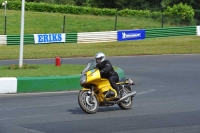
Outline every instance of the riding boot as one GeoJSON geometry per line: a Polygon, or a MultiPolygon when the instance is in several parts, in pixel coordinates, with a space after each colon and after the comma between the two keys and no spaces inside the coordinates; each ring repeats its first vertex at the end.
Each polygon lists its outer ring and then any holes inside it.
{"type": "Polygon", "coordinates": [[[121,97],[119,93],[119,89],[118,86],[116,90],[117,94],[116,99],[120,99],[121,97]]]}

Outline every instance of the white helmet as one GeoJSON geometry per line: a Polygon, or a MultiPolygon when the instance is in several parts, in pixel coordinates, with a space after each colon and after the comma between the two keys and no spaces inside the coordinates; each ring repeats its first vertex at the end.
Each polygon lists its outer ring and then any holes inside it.
{"type": "Polygon", "coordinates": [[[100,63],[104,61],[106,58],[104,53],[100,52],[95,55],[96,63],[100,63]],[[98,60],[99,60],[99,61],[98,62],[98,60]]]}

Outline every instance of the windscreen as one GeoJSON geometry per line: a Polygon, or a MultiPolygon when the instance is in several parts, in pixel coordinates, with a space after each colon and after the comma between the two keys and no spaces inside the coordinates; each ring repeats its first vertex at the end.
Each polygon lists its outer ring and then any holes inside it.
{"type": "Polygon", "coordinates": [[[84,73],[88,71],[88,70],[92,70],[92,69],[96,68],[96,61],[94,60],[90,60],[87,65],[86,68],[81,72],[84,73]]]}

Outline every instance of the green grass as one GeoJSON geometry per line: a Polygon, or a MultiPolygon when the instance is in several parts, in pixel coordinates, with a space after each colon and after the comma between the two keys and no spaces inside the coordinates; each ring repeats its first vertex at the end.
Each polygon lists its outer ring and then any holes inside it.
{"type": "MultiPolygon", "coordinates": [[[[37,66],[37,68],[35,69],[8,69],[9,66],[13,65],[13,64],[6,66],[0,66],[0,77],[32,77],[49,76],[66,76],[77,75],[81,74],[81,73],[86,66],[86,65],[79,65],[67,64],[63,64],[60,66],[56,66],[52,64],[38,64],[28,65],[31,66],[37,66]]],[[[118,67],[114,66],[114,69],[118,69],[118,67]]],[[[14,65],[18,65],[19,64],[14,64],[14,65]]],[[[85,63],[87,64],[87,62],[85,63]]]]}
{"type": "Polygon", "coordinates": [[[54,65],[37,64],[37,66],[40,68],[34,69],[20,69],[8,70],[7,67],[9,66],[0,66],[0,77],[21,77],[38,76],[50,76],[48,75],[55,76],[66,76],[80,74],[81,72],[85,67],[85,65],[76,65],[62,64],[62,65],[58,67],[54,65]]]}
{"type": "MultiPolygon", "coordinates": [[[[84,32],[105,31],[113,31],[115,26],[115,16],[106,16],[84,15],[77,15],[67,14],[55,13],[41,12],[37,12],[25,11],[25,26],[24,33],[27,34],[53,33],[58,33],[62,32],[62,30],[64,15],[66,15],[66,28],[65,32],[67,33],[78,32],[84,32]]],[[[117,26],[117,30],[134,29],[158,28],[162,27],[161,26],[161,22],[148,18],[125,17],[122,17],[118,16],[117,26]]],[[[7,10],[7,34],[20,34],[20,33],[21,11],[7,10]]],[[[0,34],[4,34],[4,10],[0,8],[0,34]]],[[[164,27],[172,27],[172,25],[166,24],[165,23],[164,27]]]]}

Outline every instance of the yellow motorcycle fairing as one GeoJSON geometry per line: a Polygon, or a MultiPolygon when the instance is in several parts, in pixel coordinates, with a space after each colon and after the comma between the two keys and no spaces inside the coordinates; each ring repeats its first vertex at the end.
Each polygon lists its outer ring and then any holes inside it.
{"type": "Polygon", "coordinates": [[[100,71],[97,69],[92,69],[94,70],[90,70],[85,73],[87,78],[87,79],[83,86],[82,90],[90,90],[90,88],[85,87],[90,84],[95,86],[94,88],[94,92],[96,95],[99,101],[100,102],[101,102],[105,101],[105,93],[110,90],[114,91],[115,94],[115,96],[111,98],[106,98],[106,102],[107,101],[113,100],[117,95],[116,91],[115,91],[116,90],[112,88],[108,79],[102,78],[101,79],[100,71]]]}

